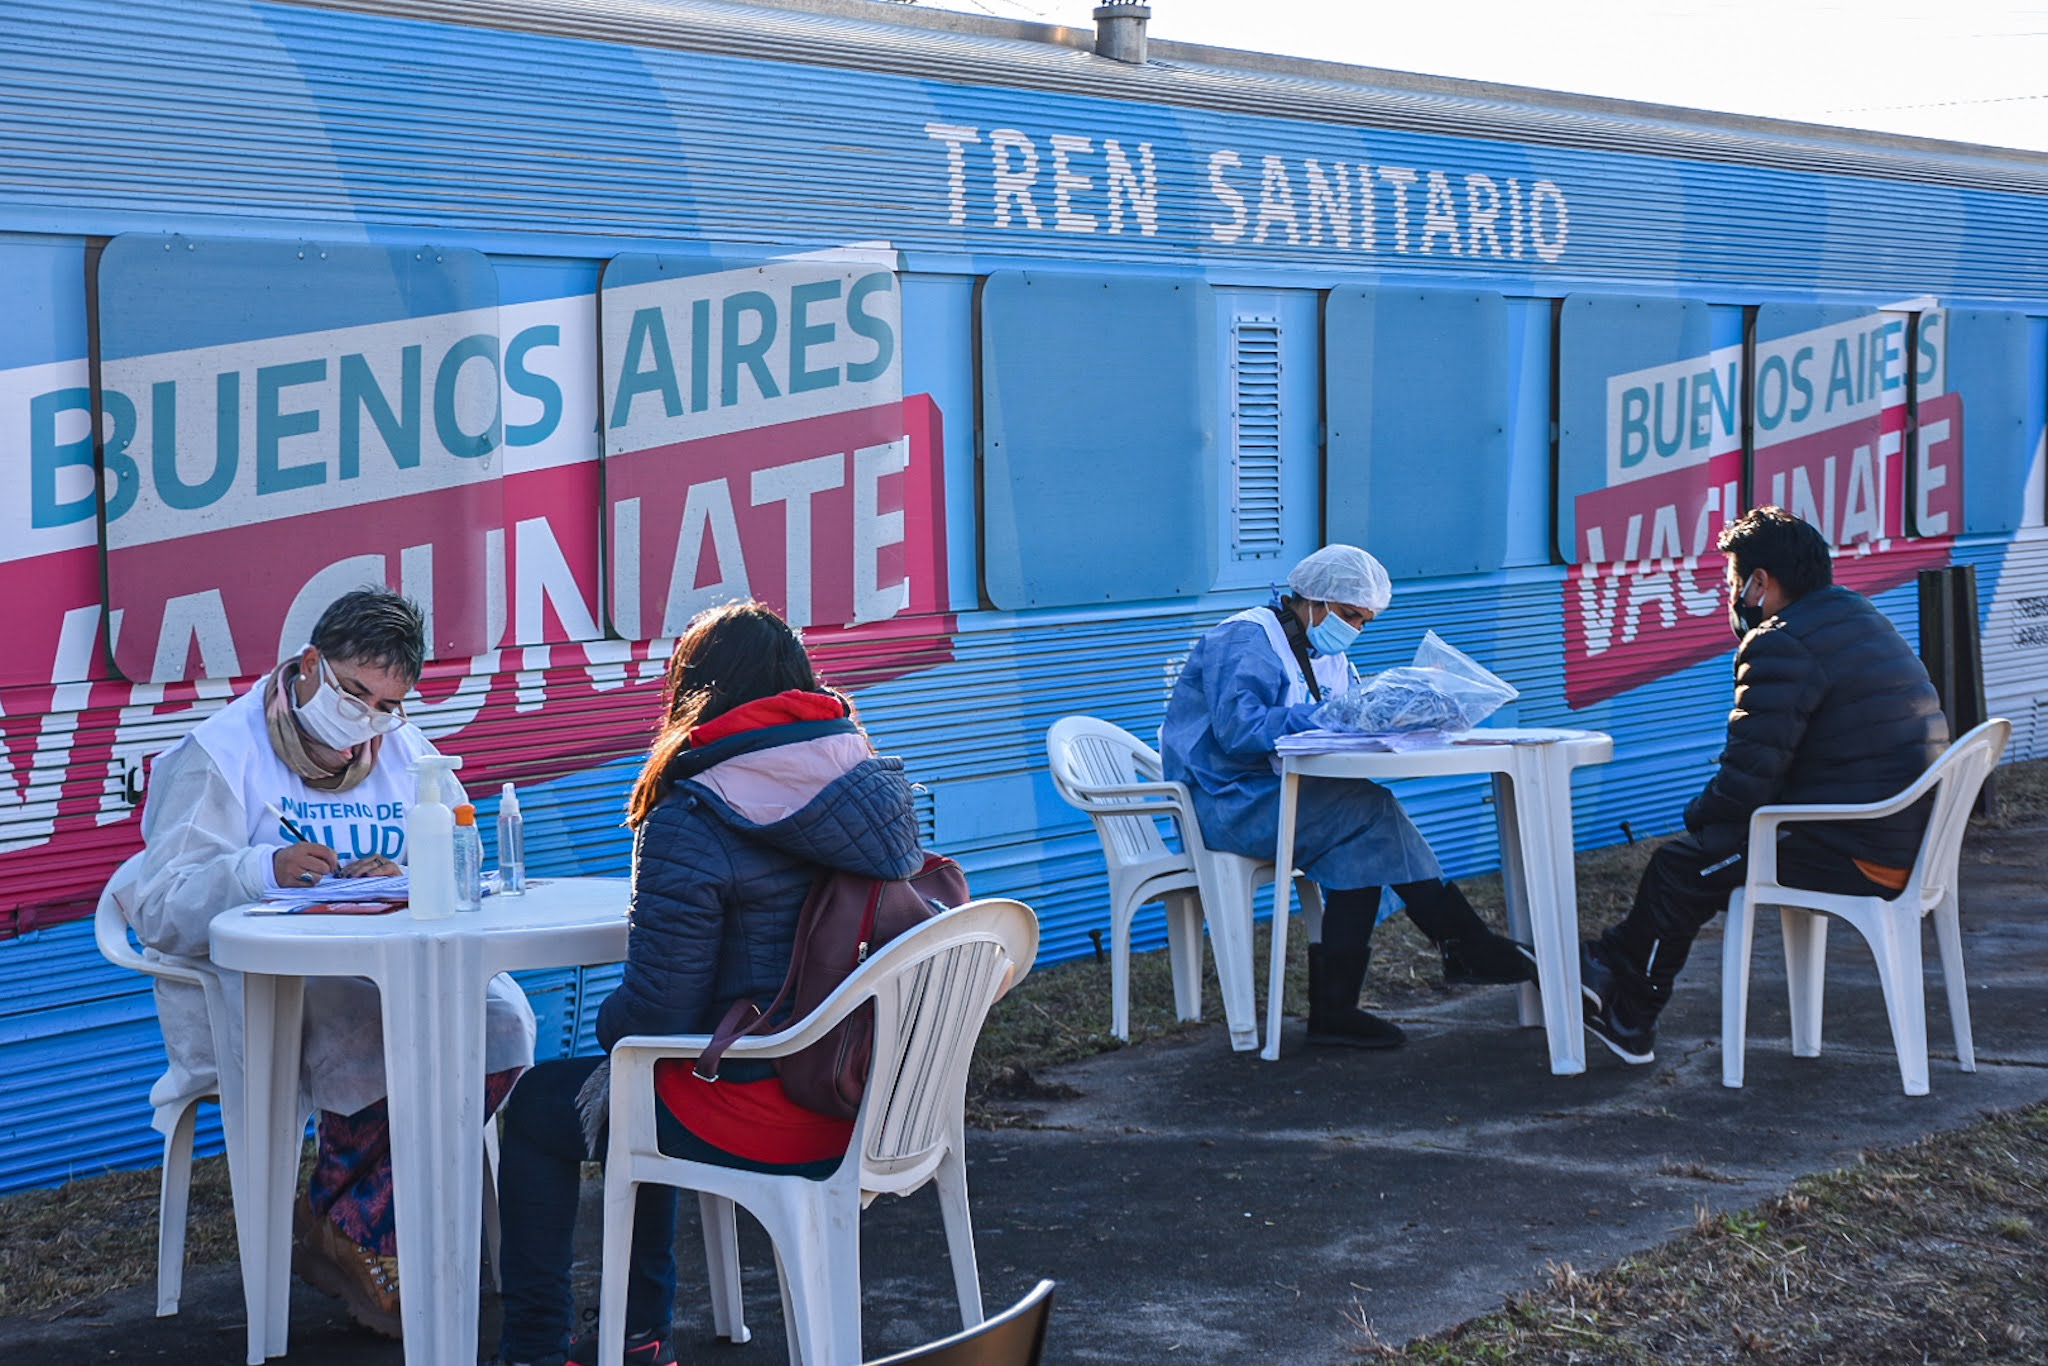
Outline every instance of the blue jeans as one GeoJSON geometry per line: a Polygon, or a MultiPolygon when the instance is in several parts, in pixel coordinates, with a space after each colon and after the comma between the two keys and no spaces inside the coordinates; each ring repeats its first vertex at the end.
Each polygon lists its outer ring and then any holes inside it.
{"type": "MultiPolygon", "coordinates": [[[[499,1171],[503,1322],[500,1355],[505,1361],[534,1361],[565,1352],[574,1312],[570,1278],[582,1163],[589,1160],[575,1106],[575,1096],[602,1059],[594,1056],[543,1062],[522,1075],[505,1107],[499,1171]]],[[[677,1193],[673,1188],[644,1184],[637,1195],[628,1274],[625,1326],[628,1334],[668,1329],[677,1292],[675,1258],[677,1193]]],[[[688,1131],[659,1101],[655,1102],[658,1145],[664,1153],[705,1163],[819,1178],[837,1168],[838,1160],[786,1168],[754,1162],[718,1149],[688,1131]]]]}

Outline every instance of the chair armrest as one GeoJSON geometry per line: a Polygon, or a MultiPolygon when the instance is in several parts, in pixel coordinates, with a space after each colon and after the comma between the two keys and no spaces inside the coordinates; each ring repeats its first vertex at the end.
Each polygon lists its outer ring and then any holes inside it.
{"type": "MultiPolygon", "coordinates": [[[[745,1057],[765,1060],[792,1054],[814,1043],[844,1019],[845,1013],[819,1009],[805,1020],[770,1035],[748,1035],[734,1041],[723,1056],[727,1059],[745,1057]]],[[[711,1035],[624,1036],[614,1043],[611,1054],[615,1071],[626,1067],[651,1069],[653,1062],[665,1060],[695,1060],[714,1042],[711,1035]]]]}
{"type": "Polygon", "coordinates": [[[1752,844],[1782,823],[1805,821],[1849,821],[1881,818],[1901,812],[1928,794],[1945,775],[1944,764],[1937,762],[1897,796],[1875,802],[1848,804],[1790,804],[1759,807],[1752,814],[1750,832],[1752,844]]]}
{"type": "Polygon", "coordinates": [[[218,981],[219,970],[203,960],[192,960],[179,955],[160,953],[151,949],[148,954],[142,955],[145,965],[141,970],[167,979],[187,982],[204,988],[210,981],[218,981]]]}
{"type": "Polygon", "coordinates": [[[1085,814],[1108,817],[1127,816],[1169,816],[1177,819],[1184,818],[1187,813],[1185,808],[1177,802],[1166,800],[1134,801],[1112,801],[1087,799],[1083,798],[1069,803],[1077,810],[1085,814]]]}
{"type": "Polygon", "coordinates": [[[140,951],[128,941],[126,925],[121,925],[117,931],[106,931],[96,924],[96,941],[103,957],[113,965],[151,976],[205,987],[209,975],[217,972],[211,964],[153,950],[140,951]]]}
{"type": "MultiPolygon", "coordinates": [[[[1185,810],[1190,800],[1186,787],[1181,783],[1163,781],[1100,786],[1069,784],[1072,793],[1086,803],[1100,803],[1100,808],[1107,814],[1127,814],[1146,809],[1168,809],[1161,802],[1141,803],[1122,799],[1133,797],[1151,797],[1185,810]]],[[[1083,810],[1096,810],[1097,806],[1083,805],[1083,810]]]]}

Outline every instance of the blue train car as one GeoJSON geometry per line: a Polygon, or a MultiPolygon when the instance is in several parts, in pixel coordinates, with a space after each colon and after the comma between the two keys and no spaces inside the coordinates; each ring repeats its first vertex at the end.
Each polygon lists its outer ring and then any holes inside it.
{"type": "MultiPolygon", "coordinates": [[[[435,660],[411,710],[485,789],[520,781],[537,871],[623,871],[622,792],[654,723],[667,641],[701,604],[748,592],[782,608],[923,784],[930,841],[1041,913],[1049,960],[1080,954],[1104,917],[1097,847],[1043,774],[1045,727],[1081,711],[1150,733],[1186,644],[1326,539],[1369,545],[1397,576],[1395,607],[1357,645],[1361,668],[1404,661],[1430,626],[1521,686],[1512,721],[1609,730],[1617,760],[1578,779],[1580,844],[1669,829],[1718,742],[1729,646],[1714,533],[1735,510],[1773,500],[1809,516],[1840,548],[1839,572],[1913,633],[1917,569],[1976,565],[1991,710],[2015,720],[2014,757],[2047,753],[2048,158],[1162,44],[1142,66],[1106,59],[1076,32],[850,0],[613,5],[587,0],[18,0],[0,11],[0,961],[0,1191],[154,1157],[142,1096],[162,1061],[147,990],[99,961],[87,921],[104,878],[135,847],[150,758],[294,646],[335,591],[381,578],[429,607],[435,660]]],[[[1477,786],[1439,783],[1405,795],[1453,869],[1491,866],[1491,821],[1477,786]]],[[[573,1046],[610,981],[599,971],[531,977],[549,1052],[573,1046]]],[[[321,836],[349,848],[342,811],[321,836]]]]}

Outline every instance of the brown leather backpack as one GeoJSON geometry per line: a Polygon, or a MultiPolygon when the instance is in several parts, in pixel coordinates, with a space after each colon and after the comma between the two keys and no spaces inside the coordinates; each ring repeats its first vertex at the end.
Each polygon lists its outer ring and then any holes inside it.
{"type": "MultiPolygon", "coordinates": [[[[952,859],[927,854],[923,867],[905,880],[873,879],[842,871],[826,871],[817,878],[800,910],[789,972],[776,998],[764,1009],[747,1000],[734,1003],[694,1067],[699,1077],[715,1081],[722,1056],[736,1039],[781,1028],[766,1025],[786,999],[791,1002],[790,1023],[804,1019],[883,943],[970,899],[963,871],[952,859]]],[[[865,1088],[873,1049],[873,1001],[864,1004],[812,1046],[775,1061],[785,1093],[798,1105],[824,1115],[851,1120],[856,1116],[865,1088]]]]}

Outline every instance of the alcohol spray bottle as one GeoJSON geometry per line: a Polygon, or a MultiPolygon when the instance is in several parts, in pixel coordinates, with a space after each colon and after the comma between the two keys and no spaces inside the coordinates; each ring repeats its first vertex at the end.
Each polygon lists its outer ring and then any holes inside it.
{"type": "Polygon", "coordinates": [[[526,890],[523,851],[523,820],[513,782],[502,784],[497,820],[497,851],[500,874],[500,893],[504,895],[521,895],[526,890]]]}

